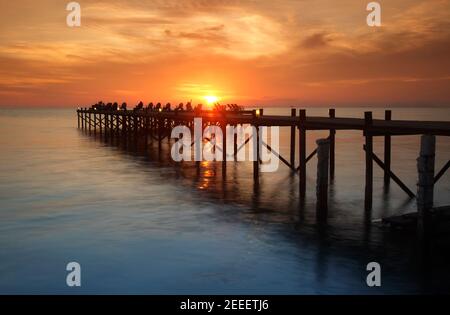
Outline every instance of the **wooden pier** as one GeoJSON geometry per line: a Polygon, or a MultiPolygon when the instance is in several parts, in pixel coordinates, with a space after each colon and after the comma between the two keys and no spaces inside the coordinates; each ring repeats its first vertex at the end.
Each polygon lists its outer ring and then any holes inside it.
{"type": "MultiPolygon", "coordinates": [[[[276,156],[295,173],[299,175],[299,191],[300,205],[304,203],[306,188],[306,176],[307,164],[317,152],[317,149],[308,155],[306,151],[306,132],[313,130],[329,130],[326,147],[329,151],[324,155],[327,160],[325,165],[328,176],[324,176],[323,171],[319,171],[321,183],[321,190],[319,195],[323,195],[324,184],[323,179],[333,178],[335,171],[335,134],[340,130],[354,130],[361,131],[365,140],[363,148],[365,152],[365,211],[371,211],[373,194],[373,162],[383,169],[385,186],[389,184],[392,179],[409,197],[415,198],[416,194],[409,189],[394,172],[391,168],[391,136],[410,135],[450,136],[450,121],[419,121],[393,120],[391,110],[386,110],[384,119],[373,119],[372,112],[365,112],[364,118],[350,118],[336,117],[336,109],[329,109],[329,117],[319,117],[307,116],[306,110],[300,109],[297,116],[297,110],[293,108],[288,116],[264,115],[263,109],[234,111],[203,111],[195,110],[189,111],[157,110],[146,108],[131,110],[113,110],[78,108],[77,113],[79,128],[95,134],[99,133],[107,139],[116,137],[136,140],[143,139],[146,148],[150,139],[157,141],[160,149],[162,140],[170,137],[172,129],[178,125],[183,125],[193,129],[194,123],[194,118],[202,118],[203,126],[216,125],[223,129],[224,138],[226,125],[235,126],[240,125],[290,127],[290,156],[286,159],[265,143],[261,143],[258,135],[256,140],[257,158],[254,162],[253,169],[255,182],[259,180],[260,151],[263,144],[276,156]],[[384,155],[383,160],[373,152],[373,137],[384,137],[384,155]],[[299,165],[295,164],[296,158],[297,150],[299,165]],[[295,140],[298,131],[298,142],[295,140]]],[[[449,160],[436,175],[433,184],[437,182],[450,166],[449,160]]],[[[234,156],[244,146],[237,147],[236,134],[233,139],[234,145],[234,156]]],[[[224,144],[223,153],[223,168],[226,168],[226,150],[224,144]]],[[[323,202],[318,207],[323,212],[323,202]]],[[[320,165],[324,166],[324,161],[321,157],[320,165]]]]}

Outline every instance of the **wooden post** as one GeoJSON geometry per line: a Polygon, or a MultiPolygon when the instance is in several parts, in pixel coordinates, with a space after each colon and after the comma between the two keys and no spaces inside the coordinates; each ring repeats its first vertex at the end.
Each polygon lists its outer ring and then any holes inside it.
{"type": "Polygon", "coordinates": [[[99,114],[99,126],[100,138],[102,133],[103,127],[103,121],[102,114],[99,114]]]}
{"type": "MultiPolygon", "coordinates": [[[[389,173],[391,168],[391,135],[385,135],[384,140],[384,183],[387,187],[390,183],[390,177],[389,173]]],[[[386,110],[385,113],[385,119],[386,121],[390,121],[392,117],[392,113],[391,110],[386,110]]]]}
{"type": "Polygon", "coordinates": [[[91,113],[90,111],[88,115],[89,123],[89,134],[91,134],[91,129],[92,125],[91,121],[92,123],[91,118],[91,113]]]}
{"type": "Polygon", "coordinates": [[[94,135],[96,135],[97,131],[97,114],[95,110],[94,115],[94,135]]]}
{"type": "MultiPolygon", "coordinates": [[[[336,130],[334,129],[330,129],[329,136],[330,143],[329,144],[329,162],[330,178],[332,179],[334,178],[335,170],[335,138],[336,130]]],[[[329,109],[329,117],[331,118],[335,118],[335,109],[329,109]]]]}
{"type": "Polygon", "coordinates": [[[114,132],[117,139],[117,143],[119,143],[120,127],[120,116],[118,111],[116,111],[114,115],[115,115],[115,132],[114,132]]]}
{"type": "Polygon", "coordinates": [[[109,123],[109,117],[108,113],[105,113],[105,122],[104,127],[105,141],[109,140],[108,139],[108,135],[109,123]]]}
{"type": "Polygon", "coordinates": [[[83,131],[85,127],[84,114],[84,110],[82,107],[81,112],[81,121],[82,129],[83,131]]]}
{"type": "Polygon", "coordinates": [[[317,155],[318,161],[317,168],[316,191],[316,195],[317,199],[316,204],[316,216],[319,221],[326,221],[327,217],[328,209],[328,179],[329,165],[330,139],[320,139],[316,141],[317,145],[317,155]]]}
{"type": "Polygon", "coordinates": [[[237,140],[238,142],[237,136],[237,132],[238,126],[237,124],[233,126],[235,127],[234,130],[233,138],[234,146],[234,150],[233,148],[234,156],[234,160],[237,161],[237,155],[238,149],[237,140]]]}
{"type": "Polygon", "coordinates": [[[365,210],[368,211],[372,210],[373,188],[373,162],[372,158],[373,146],[373,137],[371,133],[371,127],[373,123],[372,116],[372,112],[364,112],[365,124],[364,130],[365,140],[365,158],[366,162],[365,179],[365,210]]]}
{"type": "Polygon", "coordinates": [[[109,132],[110,138],[112,141],[114,134],[114,114],[111,112],[109,116],[109,132]]]}
{"type": "Polygon", "coordinates": [[[170,148],[171,142],[171,138],[170,136],[172,128],[173,122],[173,120],[171,119],[167,119],[167,141],[169,145],[170,148]]]}
{"type": "Polygon", "coordinates": [[[150,119],[150,133],[151,143],[153,144],[154,128],[155,124],[153,114],[150,119]]]}
{"type": "Polygon", "coordinates": [[[145,148],[147,151],[148,145],[149,127],[150,121],[148,114],[148,109],[146,109],[145,112],[145,117],[144,126],[145,134],[144,138],[145,144],[145,148]]]}
{"type": "Polygon", "coordinates": [[[138,141],[138,118],[136,113],[133,113],[133,119],[134,135],[134,141],[135,149],[137,149],[138,141]]]}
{"type": "Polygon", "coordinates": [[[301,109],[299,113],[299,164],[300,169],[299,170],[299,194],[301,203],[304,201],[306,193],[306,129],[305,125],[306,117],[306,110],[301,109]]]}
{"type": "MultiPolygon", "coordinates": [[[[294,125],[292,127],[291,125],[290,144],[290,163],[293,171],[295,171],[296,167],[295,166],[295,146],[296,138],[295,140],[296,134],[296,129],[294,125]]],[[[296,110],[297,109],[293,108],[291,110],[291,117],[295,117],[296,115],[296,110]]]]}
{"type": "Polygon", "coordinates": [[[126,140],[127,126],[127,117],[125,113],[123,113],[122,116],[122,137],[125,141],[126,140]]]}
{"type": "Polygon", "coordinates": [[[418,212],[418,236],[421,241],[428,240],[431,226],[431,210],[433,207],[434,174],[435,160],[435,136],[431,135],[423,135],[421,139],[420,157],[417,159],[418,177],[417,204],[418,212]]]}
{"type": "Polygon", "coordinates": [[[110,121],[110,137],[111,141],[113,141],[115,132],[114,125],[114,120],[116,119],[115,114],[116,113],[111,113],[110,118],[111,118],[110,121]]]}
{"type": "Polygon", "coordinates": [[[257,138],[255,138],[253,144],[253,151],[254,149],[253,157],[254,161],[253,162],[253,169],[254,179],[255,181],[259,181],[259,164],[260,154],[259,150],[260,146],[259,131],[258,121],[257,123],[258,116],[256,114],[256,110],[253,110],[253,116],[254,124],[253,124],[256,130],[256,135],[252,135],[257,138]]]}
{"type": "Polygon", "coordinates": [[[158,134],[158,150],[160,151],[162,147],[162,119],[160,118],[158,118],[157,130],[158,134]]]}
{"type": "Polygon", "coordinates": [[[80,113],[78,108],[77,110],[77,115],[78,129],[80,129],[80,113]]]}
{"type": "Polygon", "coordinates": [[[227,139],[226,128],[227,124],[226,120],[224,120],[221,125],[222,125],[222,138],[223,142],[222,147],[222,175],[225,175],[226,170],[227,156],[227,139]]]}

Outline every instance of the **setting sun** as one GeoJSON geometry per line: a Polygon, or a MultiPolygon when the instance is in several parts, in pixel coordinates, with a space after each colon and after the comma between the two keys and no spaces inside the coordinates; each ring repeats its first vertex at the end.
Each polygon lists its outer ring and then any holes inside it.
{"type": "Polygon", "coordinates": [[[205,96],[204,98],[209,106],[210,105],[217,103],[219,99],[217,96],[205,96]]]}

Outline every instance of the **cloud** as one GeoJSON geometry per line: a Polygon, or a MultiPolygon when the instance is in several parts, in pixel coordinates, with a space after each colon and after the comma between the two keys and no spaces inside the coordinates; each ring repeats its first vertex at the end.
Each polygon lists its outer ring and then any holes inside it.
{"type": "Polygon", "coordinates": [[[302,41],[301,46],[301,47],[315,49],[327,47],[332,40],[329,35],[330,34],[324,33],[317,33],[307,37],[302,41]]]}
{"type": "MultiPolygon", "coordinates": [[[[82,28],[70,28],[65,25],[66,9],[52,0],[33,1],[23,0],[4,7],[4,17],[0,22],[0,88],[8,95],[23,92],[21,100],[26,100],[27,93],[32,93],[33,99],[40,93],[42,103],[61,96],[68,102],[74,100],[82,101],[92,95],[116,97],[121,91],[126,98],[198,96],[208,90],[241,100],[289,100],[326,102],[325,98],[347,101],[363,100],[364,94],[376,95],[379,102],[386,101],[394,95],[409,101],[414,95],[418,100],[430,96],[428,89],[434,89],[436,93],[430,97],[444,104],[450,104],[450,93],[442,87],[447,84],[450,71],[450,23],[449,0],[401,0],[382,3],[382,28],[370,28],[365,24],[367,0],[343,0],[337,3],[321,0],[246,1],[242,0],[170,0],[142,1],[136,0],[86,1],[82,3],[82,28]],[[395,93],[385,93],[386,89],[399,91],[395,93]],[[351,91],[345,95],[341,91],[351,91]]],[[[5,97],[1,102],[11,102],[19,98],[5,97]]]]}

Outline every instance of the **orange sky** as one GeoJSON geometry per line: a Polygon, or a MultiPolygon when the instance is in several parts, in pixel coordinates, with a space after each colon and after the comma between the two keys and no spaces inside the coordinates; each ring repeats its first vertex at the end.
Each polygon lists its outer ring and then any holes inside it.
{"type": "Polygon", "coordinates": [[[99,100],[135,103],[140,100],[158,102],[202,102],[205,95],[218,95],[223,103],[230,102],[246,105],[312,106],[327,105],[388,105],[450,106],[450,0],[381,0],[383,25],[379,28],[368,27],[366,21],[368,0],[254,0],[250,1],[232,0],[110,0],[106,1],[80,0],[82,11],[81,28],[71,28],[66,25],[66,0],[0,0],[0,106],[87,106],[99,100]]]}

